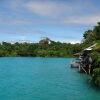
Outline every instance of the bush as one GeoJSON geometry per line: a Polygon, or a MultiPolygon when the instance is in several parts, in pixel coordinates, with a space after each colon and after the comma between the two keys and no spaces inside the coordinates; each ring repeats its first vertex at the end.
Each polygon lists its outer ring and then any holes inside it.
{"type": "Polygon", "coordinates": [[[89,55],[91,56],[93,60],[93,65],[92,63],[93,67],[94,68],[99,68],[100,66],[100,53],[96,51],[93,52],[89,55]]]}
{"type": "Polygon", "coordinates": [[[92,76],[91,81],[97,85],[100,86],[100,68],[97,68],[93,70],[93,72],[92,76]]]}

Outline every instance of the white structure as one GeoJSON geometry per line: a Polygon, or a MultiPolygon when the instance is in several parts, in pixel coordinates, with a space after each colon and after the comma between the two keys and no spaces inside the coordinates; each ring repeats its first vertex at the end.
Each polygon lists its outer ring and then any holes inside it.
{"type": "Polygon", "coordinates": [[[92,50],[97,44],[96,42],[95,44],[83,50],[92,50]]]}

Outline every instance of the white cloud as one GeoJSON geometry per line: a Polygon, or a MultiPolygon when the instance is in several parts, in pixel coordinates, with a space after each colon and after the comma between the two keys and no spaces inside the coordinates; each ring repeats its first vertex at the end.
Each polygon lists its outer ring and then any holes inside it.
{"type": "Polygon", "coordinates": [[[51,2],[38,2],[34,1],[36,2],[29,2],[26,4],[25,5],[26,8],[35,13],[43,16],[48,16],[53,17],[58,16],[64,13],[65,13],[66,10],[71,10],[71,7],[70,6],[63,3],[51,2]]]}
{"type": "Polygon", "coordinates": [[[28,25],[32,23],[27,21],[21,20],[12,20],[14,21],[10,22],[10,24],[17,25],[28,25]]]}
{"type": "Polygon", "coordinates": [[[19,20],[15,19],[12,15],[12,20],[9,21],[9,18],[7,18],[6,19],[6,23],[16,25],[30,25],[28,24],[35,25],[66,25],[73,25],[71,24],[80,25],[95,25],[99,20],[100,22],[100,12],[98,12],[96,8],[92,3],[90,0],[84,0],[84,3],[83,0],[74,0],[77,2],[67,2],[61,1],[63,2],[55,1],[50,1],[34,0],[30,0],[26,2],[25,0],[9,0],[6,4],[6,6],[10,7],[13,11],[12,13],[16,14],[16,18],[19,18],[19,20]],[[26,21],[25,20],[23,21],[22,19],[28,19],[28,16],[35,16],[35,18],[30,17],[32,18],[31,19],[26,21]],[[26,13],[26,16],[23,16],[23,12],[26,13]],[[36,18],[35,14],[38,14],[38,17],[36,18]],[[89,13],[86,12],[90,11],[89,12],[89,13]],[[7,20],[8,19],[8,22],[7,20]]]}
{"type": "Polygon", "coordinates": [[[92,14],[92,15],[78,16],[67,18],[61,21],[61,24],[76,24],[89,25],[96,25],[97,22],[100,22],[100,14],[92,14]]]}
{"type": "MultiPolygon", "coordinates": [[[[16,8],[14,9],[26,10],[24,9],[28,10],[25,12],[29,11],[33,13],[37,14],[41,16],[46,16],[48,18],[53,18],[56,20],[50,19],[50,21],[47,19],[42,20],[41,18],[40,22],[36,23],[36,24],[40,23],[45,24],[57,25],[55,24],[62,25],[74,24],[91,25],[95,25],[99,20],[100,22],[100,13],[95,13],[95,8],[90,1],[91,0],[84,0],[84,2],[81,0],[76,0],[76,2],[72,2],[70,3],[66,2],[62,2],[48,1],[44,1],[44,2],[40,0],[38,1],[33,1],[35,0],[31,1],[25,2],[22,0],[21,1],[17,0],[17,1],[15,0],[10,3],[11,7],[16,8]],[[91,13],[86,14],[85,12],[88,10],[91,10],[91,13]],[[20,5],[22,6],[19,6],[20,5]]],[[[13,23],[16,24],[23,24],[25,23],[26,25],[26,22],[21,21],[17,21],[13,23]]],[[[36,20],[38,20],[37,18],[36,20]]]]}
{"type": "Polygon", "coordinates": [[[72,44],[81,43],[81,41],[68,41],[72,44]]]}
{"type": "Polygon", "coordinates": [[[76,40],[72,40],[68,39],[70,40],[65,41],[67,40],[59,40],[63,43],[71,43],[72,44],[81,43],[81,39],[80,41],[76,40]]]}

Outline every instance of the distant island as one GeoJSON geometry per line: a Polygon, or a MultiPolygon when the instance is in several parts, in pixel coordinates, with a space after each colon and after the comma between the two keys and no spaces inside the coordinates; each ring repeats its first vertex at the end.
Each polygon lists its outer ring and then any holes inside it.
{"type": "Polygon", "coordinates": [[[77,43],[78,44],[65,43],[57,42],[53,41],[46,37],[46,38],[43,39],[38,42],[40,43],[30,43],[26,42],[20,43],[18,42],[14,43],[2,42],[0,45],[0,57],[73,57],[73,54],[80,51],[85,47],[86,47],[86,45],[77,43]]]}

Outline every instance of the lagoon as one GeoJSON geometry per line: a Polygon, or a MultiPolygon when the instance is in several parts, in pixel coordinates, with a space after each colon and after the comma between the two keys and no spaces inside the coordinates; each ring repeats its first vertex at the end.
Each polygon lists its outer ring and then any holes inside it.
{"type": "Polygon", "coordinates": [[[72,69],[69,67],[71,58],[52,58],[26,57],[3,57],[5,58],[0,58],[0,100],[100,100],[100,89],[96,88],[96,87],[91,85],[88,80],[89,78],[87,75],[78,73],[77,70],[78,69],[72,69]]]}

